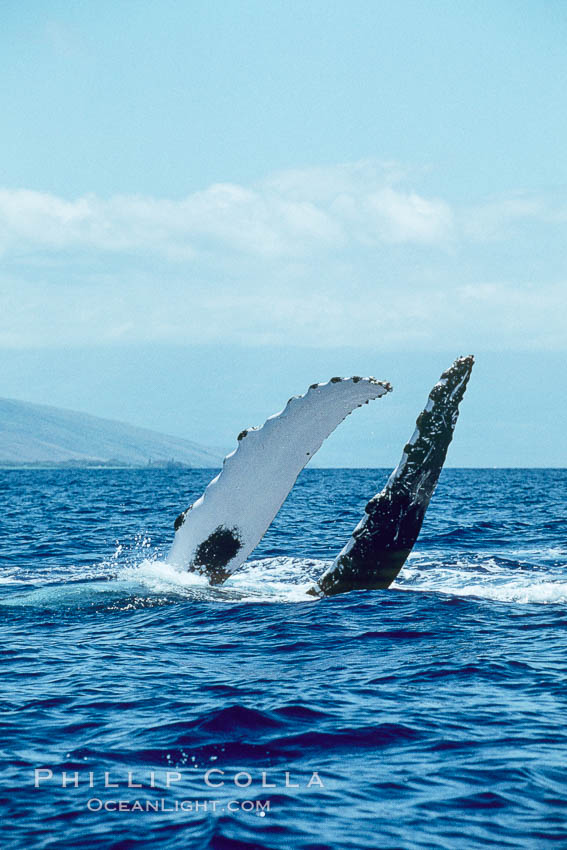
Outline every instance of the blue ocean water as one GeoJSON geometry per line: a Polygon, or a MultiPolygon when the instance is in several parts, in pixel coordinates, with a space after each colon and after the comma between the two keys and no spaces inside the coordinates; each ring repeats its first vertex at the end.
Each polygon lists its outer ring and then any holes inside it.
{"type": "Polygon", "coordinates": [[[567,613],[567,470],[444,470],[413,554],[395,585],[387,591],[356,592],[318,601],[304,594],[306,585],[336,555],[360,518],[366,500],[384,485],[386,470],[306,470],[248,565],[222,588],[209,589],[201,579],[176,573],[164,563],[176,515],[201,493],[212,474],[197,470],[12,470],[0,472],[0,553],[2,814],[0,848],[209,848],[213,850],[413,848],[534,848],[567,846],[567,613]]]}

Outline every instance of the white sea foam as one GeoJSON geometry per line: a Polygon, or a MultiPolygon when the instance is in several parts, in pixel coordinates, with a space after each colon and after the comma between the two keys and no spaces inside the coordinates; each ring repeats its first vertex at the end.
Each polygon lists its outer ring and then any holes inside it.
{"type": "Polygon", "coordinates": [[[326,562],[302,559],[280,557],[249,562],[237,573],[229,578],[223,585],[212,587],[206,577],[178,569],[167,561],[154,559],[145,559],[140,564],[123,567],[117,574],[118,580],[128,582],[135,586],[143,585],[150,593],[169,594],[205,598],[218,601],[255,601],[279,602],[316,601],[315,597],[306,592],[315,584],[308,574],[314,569],[319,573],[326,566],[326,562]]]}
{"type": "Polygon", "coordinates": [[[6,574],[4,575],[0,575],[0,584],[13,585],[18,585],[23,583],[22,579],[16,578],[15,574],[6,574]]]}
{"type": "MultiPolygon", "coordinates": [[[[178,570],[165,561],[146,559],[138,565],[122,568],[117,577],[138,586],[144,585],[150,593],[181,595],[228,602],[240,601],[291,602],[315,601],[308,591],[330,562],[321,560],[284,557],[277,557],[250,561],[223,584],[212,588],[205,577],[178,570]]],[[[433,560],[410,559],[392,588],[406,591],[439,593],[463,597],[474,597],[510,603],[567,603],[567,582],[546,570],[517,567],[505,568],[493,557],[488,556],[473,563],[462,557],[449,566],[433,560]]]]}
{"type": "MultiPolygon", "coordinates": [[[[318,601],[309,591],[331,562],[315,559],[284,557],[265,558],[248,562],[222,585],[211,587],[206,577],[178,569],[157,555],[147,557],[149,551],[145,547],[142,552],[128,553],[126,562],[120,563],[122,552],[79,579],[57,575],[57,581],[34,580],[33,588],[22,590],[29,583],[11,573],[0,576],[0,583],[19,588],[2,600],[4,605],[44,605],[60,607],[88,604],[113,604],[118,599],[122,608],[129,600],[135,608],[140,604],[162,604],[178,599],[224,602],[251,602],[292,603],[318,601]]],[[[391,589],[409,592],[425,592],[464,597],[473,597],[508,603],[567,603],[567,571],[557,566],[550,568],[537,563],[514,564],[492,555],[468,557],[464,554],[448,563],[437,553],[432,556],[414,552],[391,589]]]]}
{"type": "Polygon", "coordinates": [[[433,592],[462,597],[473,597],[511,603],[527,603],[542,604],[567,602],[567,583],[560,571],[547,569],[540,566],[523,565],[505,566],[492,556],[477,558],[471,562],[462,557],[449,565],[441,564],[435,560],[424,561],[418,555],[408,561],[393,588],[421,592],[433,592]]]}

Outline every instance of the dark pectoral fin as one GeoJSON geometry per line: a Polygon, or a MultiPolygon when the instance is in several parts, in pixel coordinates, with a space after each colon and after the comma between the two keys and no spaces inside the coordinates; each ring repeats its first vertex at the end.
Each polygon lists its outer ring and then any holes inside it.
{"type": "Polygon", "coordinates": [[[355,530],[351,539],[333,564],[320,578],[318,585],[323,595],[332,595],[356,589],[386,589],[398,575],[411,551],[420,531],[425,513],[436,486],[447,452],[458,416],[458,409],[466,388],[474,361],[472,356],[460,358],[444,373],[429,395],[427,406],[417,419],[415,432],[404,450],[400,463],[389,479],[386,487],[367,504],[364,517],[355,530]]]}

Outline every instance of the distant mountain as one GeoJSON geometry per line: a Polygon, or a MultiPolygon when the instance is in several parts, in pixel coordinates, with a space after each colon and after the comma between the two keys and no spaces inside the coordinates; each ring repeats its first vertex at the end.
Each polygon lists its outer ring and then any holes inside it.
{"type": "Polygon", "coordinates": [[[120,422],[54,407],[0,398],[0,465],[39,464],[58,464],[81,465],[113,464],[135,466],[181,464],[193,467],[219,467],[222,462],[222,455],[214,450],[189,441],[120,422]]]}

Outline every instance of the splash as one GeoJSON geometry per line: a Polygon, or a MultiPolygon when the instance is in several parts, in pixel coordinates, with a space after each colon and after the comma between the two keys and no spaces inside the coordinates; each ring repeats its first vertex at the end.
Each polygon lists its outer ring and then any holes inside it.
{"type": "MultiPolygon", "coordinates": [[[[152,549],[150,539],[144,536],[137,539],[132,547],[117,546],[110,558],[87,570],[68,568],[40,575],[4,574],[1,583],[14,586],[14,592],[9,593],[0,601],[0,605],[61,610],[82,608],[102,610],[124,610],[193,601],[221,603],[312,603],[318,600],[308,592],[332,562],[327,560],[280,556],[249,561],[221,586],[211,586],[206,577],[177,568],[166,560],[161,552],[152,549]]],[[[521,549],[522,561],[511,557],[521,552],[507,553],[507,558],[491,554],[469,553],[448,559],[441,551],[431,554],[413,553],[390,591],[370,592],[377,596],[397,590],[408,592],[429,593],[484,599],[510,604],[565,604],[567,600],[567,582],[565,578],[565,552],[556,547],[548,552],[521,549]],[[555,557],[553,564],[541,564],[543,556],[555,557]]]]}
{"type": "Polygon", "coordinates": [[[327,566],[327,562],[315,560],[284,557],[278,557],[248,562],[238,573],[232,576],[221,586],[212,587],[209,583],[207,577],[181,570],[165,560],[157,559],[145,559],[139,564],[124,567],[118,574],[118,578],[137,585],[142,584],[152,593],[164,594],[215,601],[238,602],[313,602],[317,599],[306,592],[314,585],[313,573],[317,574],[327,566]]]}

